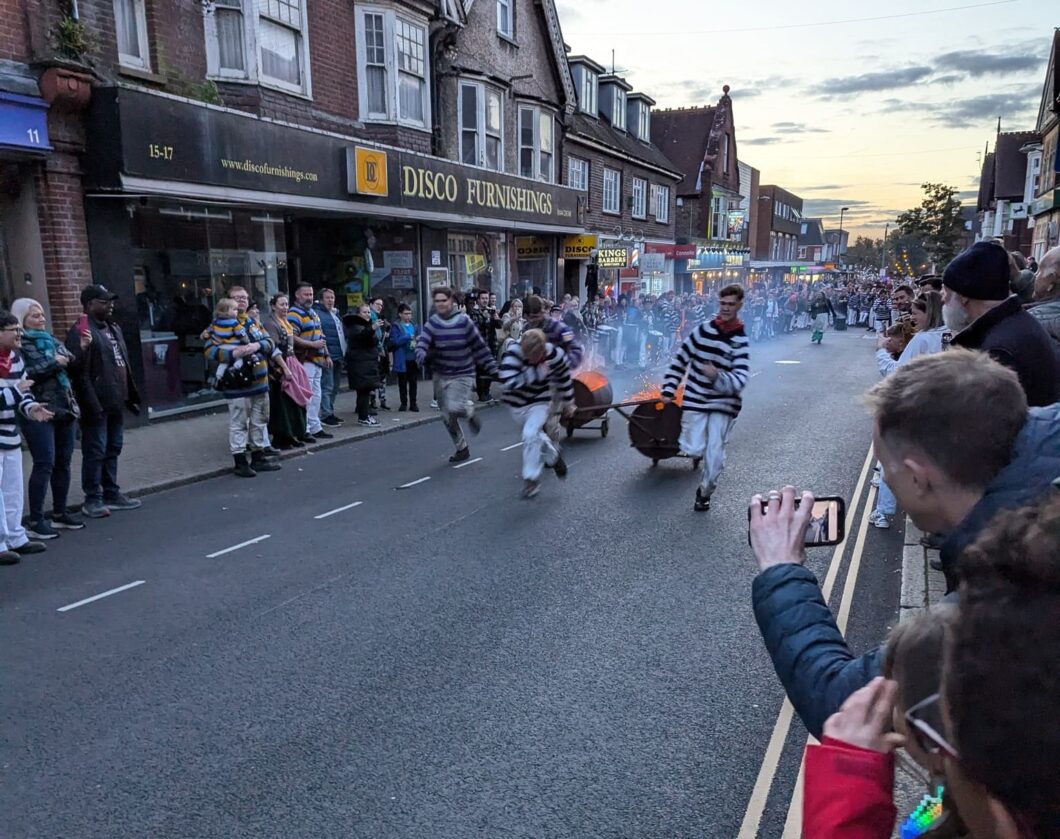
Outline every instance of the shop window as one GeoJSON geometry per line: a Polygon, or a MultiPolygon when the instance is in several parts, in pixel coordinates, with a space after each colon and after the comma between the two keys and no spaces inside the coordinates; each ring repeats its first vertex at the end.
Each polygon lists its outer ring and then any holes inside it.
{"type": "Polygon", "coordinates": [[[519,119],[520,175],[548,182],[554,181],[554,120],[551,113],[534,106],[521,105],[519,109],[519,119]]]}
{"type": "Polygon", "coordinates": [[[150,69],[145,3],[145,0],[114,0],[115,27],[118,46],[119,58],[121,65],[142,69],[150,69]]]}
{"type": "Polygon", "coordinates": [[[651,192],[651,201],[654,215],[657,222],[662,223],[668,223],[669,219],[670,197],[670,190],[668,186],[652,185],[651,192]]]}
{"type": "Polygon", "coordinates": [[[512,0],[497,0],[497,27],[498,33],[507,38],[514,38],[514,12],[512,0]]]}
{"type": "Polygon", "coordinates": [[[462,81],[460,85],[460,160],[466,164],[480,166],[496,171],[503,171],[502,100],[499,93],[477,82],[462,81]]]}
{"type": "Polygon", "coordinates": [[[449,271],[453,288],[464,293],[476,289],[486,289],[498,294],[501,300],[504,296],[504,277],[499,275],[500,262],[497,258],[499,245],[496,237],[492,235],[465,233],[453,233],[448,236],[448,253],[449,271]]]}
{"type": "Polygon", "coordinates": [[[363,119],[380,122],[395,122],[413,127],[428,128],[430,124],[429,83],[429,68],[426,60],[427,30],[424,24],[397,15],[390,9],[368,9],[360,8],[357,19],[357,51],[360,112],[363,119]]]}
{"type": "Polygon", "coordinates": [[[310,87],[305,0],[214,0],[203,10],[208,72],[212,77],[223,79],[244,79],[289,92],[310,95],[310,87]]]}
{"type": "Polygon", "coordinates": [[[602,206],[603,212],[611,214],[620,214],[621,181],[621,175],[619,171],[611,169],[605,167],[603,173],[603,195],[602,206]]]}
{"type": "Polygon", "coordinates": [[[633,178],[632,183],[632,217],[641,219],[646,218],[646,201],[647,181],[639,178],[633,178]]]}

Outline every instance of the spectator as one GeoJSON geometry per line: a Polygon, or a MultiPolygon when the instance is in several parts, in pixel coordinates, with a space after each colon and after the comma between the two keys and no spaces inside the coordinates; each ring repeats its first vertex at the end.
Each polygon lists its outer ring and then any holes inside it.
{"type": "Polygon", "coordinates": [[[248,315],[250,301],[248,291],[239,285],[229,289],[227,296],[235,303],[237,315],[236,319],[218,318],[210,328],[210,339],[203,351],[207,358],[217,363],[219,371],[228,366],[231,377],[219,377],[218,385],[227,401],[229,421],[228,430],[229,444],[234,463],[234,475],[241,477],[255,477],[258,472],[279,471],[281,465],[267,458],[266,449],[270,448],[268,433],[269,411],[268,386],[268,363],[276,350],[266,330],[248,315]],[[248,369],[242,377],[235,377],[234,372],[239,365],[248,369]],[[228,326],[230,320],[234,320],[235,326],[228,326]]]}
{"type": "MultiPolygon", "coordinates": [[[[489,303],[489,291],[480,289],[475,296],[475,304],[468,312],[491,354],[494,358],[498,355],[497,336],[497,329],[501,327],[502,323],[495,308],[491,307],[489,303]]],[[[490,389],[492,382],[492,376],[486,374],[484,370],[478,369],[476,373],[476,390],[478,399],[482,403],[489,403],[493,401],[490,394],[490,389]]]]}
{"type": "Polygon", "coordinates": [[[902,284],[895,289],[892,296],[892,300],[894,305],[895,315],[892,319],[895,322],[909,318],[915,293],[913,287],[907,284],[902,284]]]}
{"type": "Polygon", "coordinates": [[[514,299],[511,303],[508,313],[503,317],[501,325],[499,354],[503,354],[509,341],[512,340],[519,341],[525,326],[525,320],[523,316],[523,302],[519,299],[514,299]]]}
{"type": "MultiPolygon", "coordinates": [[[[379,378],[371,398],[373,402],[377,402],[380,410],[389,411],[390,409],[387,403],[387,380],[389,376],[389,359],[386,347],[390,324],[383,316],[384,300],[378,297],[372,300],[370,310],[372,327],[376,339],[378,359],[379,378]]],[[[374,409],[374,404],[370,404],[374,409]]]]}
{"type": "Polygon", "coordinates": [[[369,413],[371,395],[377,386],[380,378],[378,345],[371,315],[372,311],[370,305],[362,304],[356,313],[347,314],[344,318],[347,348],[346,362],[348,379],[350,390],[356,392],[356,407],[359,425],[369,427],[379,425],[378,420],[369,413]]]}
{"type": "Polygon", "coordinates": [[[313,307],[319,316],[331,365],[323,367],[321,379],[321,425],[332,427],[342,426],[343,421],[335,415],[334,404],[340,389],[340,378],[346,354],[345,332],[339,310],[335,307],[336,295],[332,289],[326,288],[320,292],[320,299],[313,307]]]}
{"type": "Polygon", "coordinates": [[[323,429],[320,413],[322,398],[322,388],[323,370],[333,364],[328,352],[319,315],[313,308],[314,290],[310,283],[302,282],[296,286],[294,303],[289,310],[288,321],[292,327],[296,356],[303,366],[308,378],[312,396],[307,406],[307,430],[303,442],[315,442],[316,438],[329,439],[335,436],[323,429]]]}
{"type": "Polygon", "coordinates": [[[1034,304],[1028,310],[1038,321],[1052,339],[1054,351],[1060,352],[1060,247],[1055,247],[1044,255],[1036,276],[1034,287],[1034,304]]]}
{"type": "Polygon", "coordinates": [[[582,345],[577,340],[572,330],[561,321],[554,317],[550,317],[544,301],[539,296],[531,295],[527,300],[524,308],[526,319],[526,328],[540,329],[544,331],[548,342],[559,347],[564,351],[568,364],[573,372],[580,366],[583,353],[582,345]]]}
{"type": "Polygon", "coordinates": [[[289,297],[281,292],[270,299],[270,316],[264,326],[278,353],[271,358],[269,382],[269,433],[276,446],[284,450],[305,445],[302,439],[306,437],[306,406],[312,396],[308,378],[301,364],[295,356],[293,330],[288,318],[289,310],[289,297]]]}
{"type": "MultiPolygon", "coordinates": [[[[951,589],[955,581],[959,556],[998,511],[1023,506],[1050,491],[1052,482],[1060,473],[1060,405],[1027,410],[1025,398],[1014,373],[980,354],[954,350],[915,359],[876,385],[868,395],[874,418],[874,446],[898,501],[921,531],[947,533],[940,556],[951,589]]],[[[795,708],[811,733],[819,737],[824,721],[854,691],[880,672],[880,650],[853,657],[820,593],[815,575],[802,567],[801,530],[796,548],[784,542],[793,522],[794,489],[789,490],[781,514],[765,517],[752,515],[751,538],[761,574],[754,581],[752,596],[756,618],[777,672],[795,708]]]]}
{"type": "Polygon", "coordinates": [[[75,360],[77,373],[73,380],[74,390],[81,413],[83,514],[90,518],[105,518],[113,510],[133,510],[143,505],[139,499],[130,499],[121,492],[117,479],[118,461],[123,447],[124,409],[139,414],[140,398],[129,367],[129,356],[122,330],[112,319],[117,295],[98,283],[82,289],[80,298],[85,314],[67,333],[66,347],[75,360]],[[83,345],[83,335],[87,331],[92,337],[83,345]]]}
{"type": "Polygon", "coordinates": [[[391,327],[390,341],[393,357],[393,370],[397,374],[400,400],[399,411],[407,411],[418,412],[417,394],[419,371],[415,358],[415,345],[419,330],[412,319],[412,309],[404,303],[398,307],[399,321],[391,327]]]}
{"type": "Polygon", "coordinates": [[[1009,257],[1003,248],[993,242],[979,242],[953,259],[943,273],[943,302],[945,324],[957,333],[952,340],[952,345],[987,352],[996,360],[1016,371],[1031,406],[1045,406],[1060,400],[1060,365],[1047,334],[1035,317],[1024,311],[1017,297],[1009,295],[1009,257]]]}
{"type": "MultiPolygon", "coordinates": [[[[34,382],[31,394],[34,401],[47,407],[54,417],[46,422],[22,422],[22,431],[31,452],[33,465],[28,485],[29,517],[28,533],[33,539],[48,540],[56,538],[59,530],[78,530],[84,528],[84,523],[70,514],[66,506],[71,479],[71,460],[75,445],[76,422],[79,411],[70,380],[72,357],[63,344],[46,331],[46,320],[43,308],[37,301],[22,297],[13,303],[11,312],[24,330],[21,345],[26,377],[34,382]],[[44,514],[44,504],[49,484],[52,491],[53,508],[50,523],[44,514]]],[[[85,348],[91,340],[91,332],[80,336],[85,348]]]]}
{"type": "Polygon", "coordinates": [[[1026,305],[1032,301],[1035,283],[1035,272],[1029,269],[1025,258],[1021,252],[1015,251],[1009,253],[1010,263],[1010,291],[1019,298],[1021,304],[1026,305]]]}
{"type": "Polygon", "coordinates": [[[810,315],[813,321],[813,330],[810,342],[816,342],[819,346],[823,340],[825,330],[829,322],[830,317],[835,317],[835,310],[832,304],[823,292],[818,292],[810,308],[810,315]]]}
{"type": "Polygon", "coordinates": [[[46,548],[42,542],[30,540],[21,523],[24,491],[21,444],[18,417],[42,423],[53,419],[53,415],[46,406],[35,401],[32,395],[33,381],[26,378],[23,359],[17,351],[21,344],[23,330],[15,316],[0,310],[0,565],[12,565],[20,562],[21,556],[43,552],[46,548]]]}
{"type": "Polygon", "coordinates": [[[437,288],[432,291],[435,311],[426,324],[416,345],[416,362],[421,367],[429,360],[434,376],[434,393],[446,428],[457,450],[450,458],[451,464],[470,460],[469,448],[459,423],[459,418],[466,418],[472,432],[477,434],[481,428],[471,397],[476,369],[483,368],[492,375],[496,373],[496,363],[478,330],[465,314],[454,311],[454,292],[448,288],[437,288]]]}

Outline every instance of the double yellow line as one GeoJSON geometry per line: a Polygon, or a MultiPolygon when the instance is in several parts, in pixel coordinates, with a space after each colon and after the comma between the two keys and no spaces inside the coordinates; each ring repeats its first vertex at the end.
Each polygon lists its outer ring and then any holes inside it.
{"type": "MultiPolygon", "coordinates": [[[[768,744],[738,835],[738,839],[756,839],[769,795],[792,723],[794,711],[790,701],[785,697],[768,744]]],[[[876,489],[869,487],[841,599],[837,620],[838,629],[845,633],[858,576],[876,489]]],[[[803,773],[802,764],[789,807],[782,839],[798,839],[801,830],[803,773]]],[[[852,502],[847,512],[845,532],[849,538],[863,492],[873,461],[873,454],[870,446],[855,489],[852,502]]],[[[826,604],[830,599],[841,567],[847,541],[836,547],[821,590],[826,604]]]]}

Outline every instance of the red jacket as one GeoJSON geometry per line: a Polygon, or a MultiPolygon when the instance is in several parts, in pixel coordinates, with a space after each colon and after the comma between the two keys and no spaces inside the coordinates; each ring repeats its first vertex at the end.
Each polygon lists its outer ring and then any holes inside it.
{"type": "Polygon", "coordinates": [[[805,759],[803,818],[802,839],[891,839],[897,811],[893,803],[894,755],[877,752],[825,737],[820,745],[807,745],[805,759]]]}

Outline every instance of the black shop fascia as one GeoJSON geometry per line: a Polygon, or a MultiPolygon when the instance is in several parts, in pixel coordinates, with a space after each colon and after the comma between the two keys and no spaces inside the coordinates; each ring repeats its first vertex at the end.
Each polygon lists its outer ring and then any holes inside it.
{"type": "Polygon", "coordinates": [[[146,393],[150,418],[219,403],[219,395],[209,387],[199,336],[221,294],[233,284],[247,287],[267,318],[269,299],[303,279],[336,290],[339,308],[344,310],[369,297],[382,296],[390,310],[409,302],[419,321],[429,312],[429,289],[441,285],[488,287],[502,300],[522,281],[547,293],[554,288],[559,240],[582,230],[578,192],[570,188],[494,172],[335,134],[276,123],[237,111],[136,88],[97,88],[88,117],[86,210],[93,275],[120,294],[119,313],[137,378],[146,393]]]}

